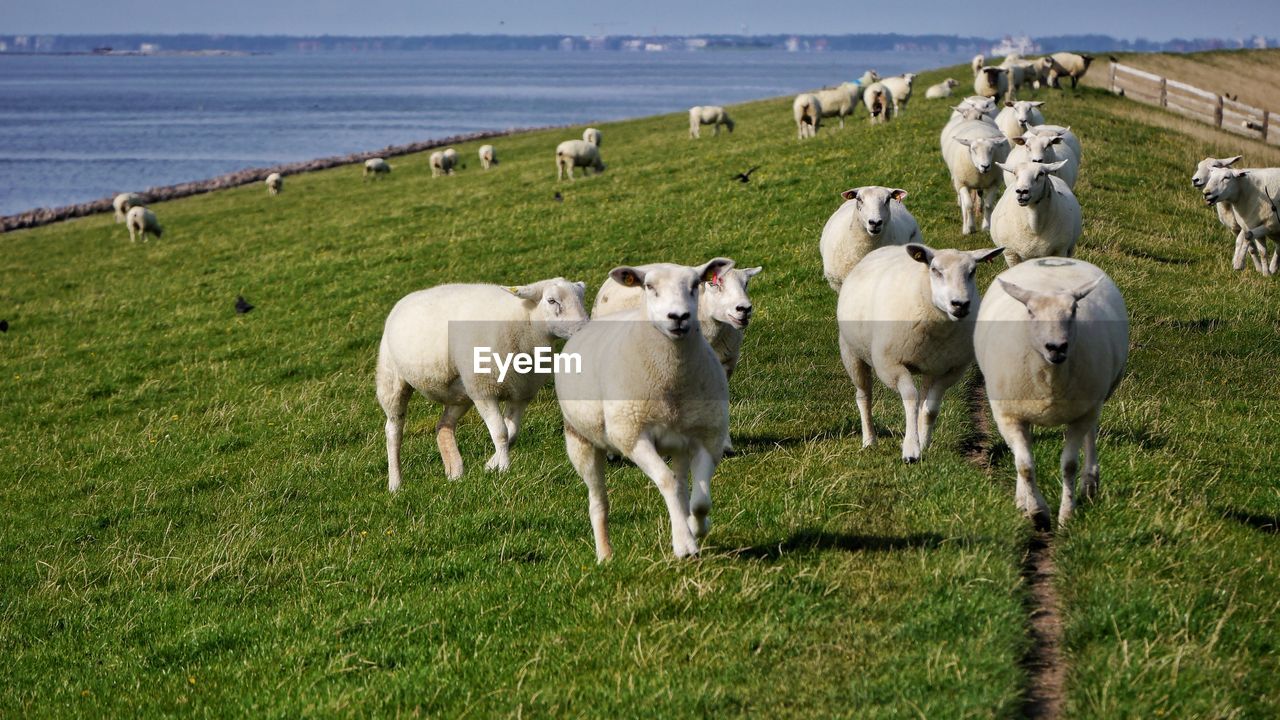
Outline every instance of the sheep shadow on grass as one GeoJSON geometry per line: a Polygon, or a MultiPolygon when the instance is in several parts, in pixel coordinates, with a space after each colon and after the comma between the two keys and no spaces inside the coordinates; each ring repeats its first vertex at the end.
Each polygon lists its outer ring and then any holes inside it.
{"type": "Polygon", "coordinates": [[[919,533],[903,536],[860,535],[811,529],[801,529],[785,539],[774,543],[751,546],[726,550],[725,555],[741,558],[774,561],[791,554],[806,554],[823,551],[862,552],[889,552],[919,548],[931,549],[940,546],[944,538],[936,533],[919,533]]]}

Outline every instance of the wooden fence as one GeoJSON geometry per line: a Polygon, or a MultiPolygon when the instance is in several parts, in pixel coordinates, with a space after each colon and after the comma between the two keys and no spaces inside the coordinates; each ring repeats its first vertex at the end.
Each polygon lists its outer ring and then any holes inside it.
{"type": "Polygon", "coordinates": [[[1145,103],[1161,106],[1184,116],[1210,124],[1218,128],[1273,144],[1280,144],[1280,132],[1271,132],[1272,115],[1270,111],[1241,103],[1218,94],[1113,61],[1110,66],[1109,86],[1111,91],[1145,103]]]}

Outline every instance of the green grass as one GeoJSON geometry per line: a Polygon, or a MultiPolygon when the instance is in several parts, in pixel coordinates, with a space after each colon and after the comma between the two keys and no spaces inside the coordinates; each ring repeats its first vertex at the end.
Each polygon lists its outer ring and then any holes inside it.
{"type": "MultiPolygon", "coordinates": [[[[873,450],[860,450],[853,389],[837,358],[833,295],[822,279],[816,240],[842,189],[871,183],[902,187],[931,245],[983,247],[988,237],[959,235],[959,213],[936,142],[948,109],[920,96],[897,123],[870,129],[863,120],[799,144],[785,97],[734,107],[737,133],[689,143],[682,114],[604,124],[605,175],[556,185],[551,149],[580,130],[533,132],[496,141],[502,165],[483,174],[472,144],[457,147],[468,168],[451,178],[431,180],[425,155],[394,159],[391,178],[364,183],[356,166],[292,177],[277,199],[255,185],[156,205],[166,237],[134,246],[109,214],[4,236],[0,387],[0,715],[390,715],[1007,717],[1017,715],[1026,678],[1018,662],[1028,645],[1020,565],[1030,529],[1014,508],[1012,461],[1003,454],[989,473],[969,463],[959,449],[972,430],[957,389],[948,396],[933,449],[921,466],[899,462],[901,407],[894,393],[877,386],[876,424],[890,433],[873,450]],[[382,422],[371,379],[382,319],[401,295],[452,280],[518,283],[559,275],[588,281],[590,298],[609,269],[624,262],[700,262],[720,253],[767,269],[752,285],[757,313],[732,390],[731,429],[737,449],[714,478],[714,528],[700,560],[672,561],[665,509],[653,485],[630,465],[610,465],[615,561],[595,565],[584,488],[565,458],[560,420],[549,388],[531,408],[507,475],[482,472],[491,446],[474,412],[458,430],[468,474],[445,482],[431,430],[439,411],[418,397],[410,405],[403,492],[387,494],[382,422]],[[231,310],[239,292],[259,307],[243,317],[231,310]],[[729,179],[754,164],[762,166],[748,186],[729,179]]],[[[1277,282],[1229,270],[1229,240],[1187,181],[1196,160],[1228,150],[1124,118],[1124,100],[1085,90],[1077,96],[1047,93],[1046,117],[1077,131],[1086,151],[1078,193],[1086,215],[1080,256],[1107,269],[1128,298],[1134,332],[1129,376],[1103,413],[1101,497],[1055,537],[1068,662],[1069,717],[1263,717],[1280,713],[1277,536],[1263,526],[1280,515],[1276,427],[1280,412],[1277,282]]],[[[1056,508],[1058,433],[1039,434],[1041,483],[1056,508]]],[[[938,70],[917,79],[922,89],[948,74],[938,70]]]]}

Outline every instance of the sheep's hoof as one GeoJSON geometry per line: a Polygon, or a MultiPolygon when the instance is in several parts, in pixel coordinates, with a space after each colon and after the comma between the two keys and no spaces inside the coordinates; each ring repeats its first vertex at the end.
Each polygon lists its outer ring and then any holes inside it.
{"type": "Polygon", "coordinates": [[[907,464],[914,464],[920,462],[920,456],[903,456],[903,462],[907,464]]]}
{"type": "Polygon", "coordinates": [[[1038,510],[1031,515],[1031,520],[1035,528],[1039,532],[1049,532],[1051,528],[1051,521],[1049,513],[1045,510],[1038,510]]]}

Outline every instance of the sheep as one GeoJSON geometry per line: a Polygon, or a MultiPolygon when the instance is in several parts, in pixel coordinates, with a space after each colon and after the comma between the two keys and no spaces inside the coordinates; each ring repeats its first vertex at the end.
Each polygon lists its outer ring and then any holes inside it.
{"type": "Polygon", "coordinates": [[[882,247],[874,250],[852,269],[839,294],[837,313],[841,359],[855,385],[864,449],[876,441],[871,415],[872,372],[901,396],[906,420],[901,459],[909,463],[918,461],[930,442],[944,392],[960,378],[973,361],[973,321],[981,299],[975,285],[976,265],[1000,255],[1001,248],[976,251],[935,250],[917,242],[901,247],[882,247]],[[921,388],[916,388],[915,375],[922,375],[921,388]]]}
{"type": "Polygon", "coordinates": [[[496,156],[496,151],[493,145],[487,144],[479,148],[478,153],[481,164],[483,170],[488,170],[492,167],[498,165],[499,161],[496,156]]]}
{"type": "Polygon", "coordinates": [[[1005,161],[1009,153],[1009,141],[994,126],[981,120],[968,120],[955,125],[944,141],[942,149],[962,213],[962,234],[969,234],[973,231],[975,210],[981,205],[982,229],[989,230],[992,211],[998,199],[1002,177],[1001,171],[995,163],[1005,161]]]}
{"type": "MultiPolygon", "coordinates": [[[[698,303],[700,329],[721,363],[727,378],[731,378],[740,359],[743,337],[755,309],[748,293],[748,283],[764,268],[755,267],[743,269],[734,268],[701,285],[698,303]]],[[[625,287],[610,277],[603,284],[596,297],[592,310],[592,319],[643,308],[645,293],[638,287],[625,287]]],[[[648,270],[657,266],[643,265],[640,270],[648,270]]]]}
{"type": "Polygon", "coordinates": [[[1086,500],[1097,494],[1100,472],[1097,449],[1099,419],[1103,404],[1114,393],[1123,377],[1128,355],[1129,327],[1125,303],[1116,285],[1097,266],[1078,260],[1043,258],[1004,271],[988,289],[978,313],[974,335],[975,357],[983,376],[990,407],[1001,436],[1012,451],[1017,474],[1016,506],[1042,530],[1049,529],[1049,508],[1036,485],[1031,426],[1066,426],[1061,462],[1063,492],[1058,515],[1059,524],[1067,523],[1077,505],[1076,482],[1081,445],[1085,454],[1084,475],[1079,494],[1086,500]]]}
{"type": "Polygon", "coordinates": [[[996,128],[994,120],[995,115],[994,110],[995,103],[989,98],[979,98],[984,102],[974,102],[974,98],[968,98],[952,108],[952,112],[942,130],[940,134],[940,146],[945,150],[954,129],[964,121],[979,121],[989,124],[992,128],[996,128]]]}
{"type": "Polygon", "coordinates": [[[869,112],[871,124],[882,123],[891,120],[894,114],[894,98],[891,90],[881,81],[871,84],[863,90],[863,102],[869,112]]]}
{"type": "Polygon", "coordinates": [[[1080,79],[1084,76],[1095,58],[1092,56],[1067,52],[1060,52],[1047,56],[1042,60],[1048,70],[1048,83],[1051,87],[1060,88],[1060,78],[1065,75],[1071,78],[1072,89],[1076,88],[1080,79]]]}
{"type": "Polygon", "coordinates": [[[917,75],[913,73],[906,73],[902,75],[886,78],[880,81],[889,91],[893,102],[894,114],[898,115],[908,104],[912,94],[914,79],[917,75]]]}
{"type": "Polygon", "coordinates": [[[268,189],[269,195],[275,196],[281,193],[283,188],[283,178],[281,174],[277,172],[273,172],[266,177],[265,182],[268,189]]]}
{"type": "Polygon", "coordinates": [[[1025,128],[1024,135],[1057,135],[1062,137],[1064,143],[1071,148],[1077,158],[1081,161],[1083,160],[1082,147],[1079,138],[1072,132],[1070,127],[1065,127],[1058,125],[1040,124],[1038,125],[1031,125],[1025,128]]]}
{"type": "Polygon", "coordinates": [[[1203,192],[1206,203],[1210,205],[1221,202],[1230,204],[1238,231],[1233,266],[1237,270],[1243,269],[1245,253],[1250,254],[1258,271],[1268,276],[1280,271],[1280,186],[1280,169],[1250,170],[1238,170],[1228,167],[1212,168],[1203,192]],[[1269,238],[1277,242],[1278,246],[1269,266],[1266,260],[1266,240],[1269,238]]]}
{"type": "Polygon", "coordinates": [[[996,126],[1011,140],[1021,137],[1029,126],[1044,124],[1044,118],[1039,108],[1045,103],[1041,101],[1009,101],[1000,111],[996,118],[996,126]]]}
{"type": "MultiPolygon", "coordinates": [[[[1196,171],[1191,178],[1192,185],[1199,189],[1206,185],[1211,171],[1215,168],[1230,167],[1243,157],[1238,155],[1230,158],[1206,158],[1197,164],[1196,171]]],[[[1216,212],[1220,222],[1231,231],[1232,236],[1238,238],[1241,228],[1231,203],[1219,200],[1215,205],[1216,212]]],[[[1247,171],[1256,179],[1262,179],[1269,192],[1273,196],[1280,192],[1280,169],[1272,168],[1261,168],[1247,171]]],[[[1255,249],[1250,247],[1245,249],[1253,257],[1256,269],[1262,270],[1258,265],[1260,259],[1255,249]]],[[[1241,271],[1244,267],[1244,257],[1238,253],[1232,260],[1240,263],[1234,268],[1241,271]]],[[[1265,254],[1265,245],[1262,249],[1265,254]]],[[[1238,245],[1237,250],[1242,249],[1238,245]]]]}
{"type": "Polygon", "coordinates": [[[365,161],[363,175],[366,180],[372,177],[376,178],[391,172],[391,166],[382,158],[371,158],[365,161]]]}
{"type": "Polygon", "coordinates": [[[793,100],[793,116],[797,127],[798,139],[802,140],[808,137],[815,137],[820,126],[823,109],[817,96],[812,93],[801,93],[793,100]]]}
{"type": "Polygon", "coordinates": [[[1005,248],[1005,257],[1010,267],[1030,259],[1048,256],[1072,256],[1082,230],[1082,221],[1079,203],[1065,182],[1052,174],[1068,161],[1064,160],[1050,164],[1025,161],[1015,166],[997,163],[1000,169],[1013,172],[1013,179],[997,203],[991,216],[990,233],[994,243],[1005,248]]]}
{"type": "Polygon", "coordinates": [[[958,81],[948,78],[943,82],[929,87],[926,91],[925,97],[928,99],[938,99],[950,97],[953,89],[959,85],[958,81]]]}
{"type": "Polygon", "coordinates": [[[1019,56],[1012,54],[1004,59],[1000,66],[1008,71],[1011,95],[1034,82],[1038,75],[1033,62],[1022,60],[1019,56]]]}
{"type": "Polygon", "coordinates": [[[710,527],[711,479],[728,443],[728,382],[721,365],[699,329],[698,286],[726,274],[735,264],[728,258],[716,258],[696,268],[664,263],[644,269],[625,266],[614,268],[609,277],[625,287],[644,287],[644,309],[621,313],[591,322],[569,340],[563,352],[581,356],[581,373],[557,367],[554,385],[564,420],[568,457],[588,488],[590,516],[598,561],[603,563],[613,555],[608,532],[608,499],[604,480],[605,458],[608,451],[628,457],[654,482],[665,500],[670,519],[672,548],[676,557],[695,556],[710,527]],[[673,459],[669,468],[664,455],[673,459]]]}
{"type": "Polygon", "coordinates": [[[723,106],[696,106],[689,109],[689,133],[691,139],[700,139],[700,126],[705,125],[713,125],[713,135],[718,136],[721,124],[725,126],[730,133],[734,131],[735,124],[723,106]]]}
{"type": "Polygon", "coordinates": [[[136,193],[120,193],[114,197],[112,203],[114,210],[115,222],[120,223],[125,222],[127,212],[134,207],[145,206],[145,200],[143,196],[136,193]]]}
{"type": "Polygon", "coordinates": [[[126,214],[126,225],[132,242],[137,242],[140,236],[142,242],[146,242],[148,233],[153,234],[157,239],[163,236],[163,230],[154,212],[141,205],[130,208],[126,214]]]}
{"type": "Polygon", "coordinates": [[[852,116],[860,103],[862,97],[863,87],[856,83],[842,83],[839,87],[830,89],[815,91],[811,93],[817,97],[821,118],[838,117],[840,128],[844,128],[846,116],[852,116]]]}
{"type": "Polygon", "coordinates": [[[457,163],[457,152],[452,148],[447,148],[443,150],[434,152],[430,155],[429,162],[431,169],[432,177],[438,177],[442,175],[450,175],[454,174],[454,169],[457,163]]]}
{"type": "Polygon", "coordinates": [[[1010,87],[1007,69],[996,67],[986,66],[975,76],[974,87],[975,94],[1000,100],[1010,99],[1010,87]]]}
{"type": "Polygon", "coordinates": [[[985,58],[983,54],[979,53],[971,59],[970,65],[974,75],[977,76],[985,65],[985,58]]]}
{"type": "Polygon", "coordinates": [[[601,131],[593,127],[589,127],[584,130],[582,139],[598,148],[601,146],[602,139],[602,135],[601,131]]]}
{"type": "Polygon", "coordinates": [[[532,371],[519,371],[518,353],[535,356],[549,349],[555,337],[567,338],[588,320],[582,301],[586,284],[558,278],[512,287],[482,284],[448,284],[414,292],[399,300],[388,315],[380,344],[375,375],[377,398],[385,414],[388,467],[388,490],[395,493],[402,484],[400,453],[406,410],[415,390],[445,408],[436,428],[436,438],[446,475],[451,480],[462,477],[463,465],[454,434],[455,425],[474,404],[487,426],[496,451],[485,466],[487,470],[506,471],[510,463],[508,447],[518,433],[524,409],[550,377],[548,370],[533,365],[532,371]],[[501,371],[501,358],[505,358],[511,372],[501,371]]]}
{"type": "Polygon", "coordinates": [[[598,146],[590,142],[582,140],[568,140],[559,144],[556,149],[557,180],[562,180],[566,172],[571,181],[575,180],[573,172],[575,167],[584,167],[584,173],[591,169],[598,173],[602,173],[607,169],[600,156],[598,146]]]}
{"type": "MultiPolygon", "coordinates": [[[[1009,167],[1015,167],[1020,163],[1027,160],[1038,163],[1050,164],[1061,160],[1068,161],[1052,174],[1064,181],[1067,187],[1073,190],[1078,176],[1080,158],[1063,136],[1056,134],[1035,133],[1029,132],[1013,140],[1014,147],[1005,161],[1009,167]]],[[[1007,187],[1013,185],[1013,171],[1004,171],[1004,180],[1007,187]]]]}
{"type": "Polygon", "coordinates": [[[917,221],[901,202],[908,195],[905,190],[880,186],[866,186],[843,191],[840,196],[846,201],[829,217],[822,231],[819,248],[823,264],[823,274],[832,289],[838,293],[846,277],[856,264],[871,251],[881,247],[919,242],[922,238],[917,221]]]}
{"type": "Polygon", "coordinates": [[[855,83],[864,87],[880,80],[881,78],[878,72],[874,69],[868,69],[855,83]]]}

